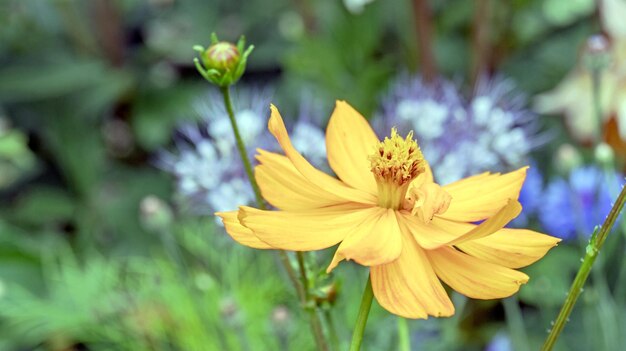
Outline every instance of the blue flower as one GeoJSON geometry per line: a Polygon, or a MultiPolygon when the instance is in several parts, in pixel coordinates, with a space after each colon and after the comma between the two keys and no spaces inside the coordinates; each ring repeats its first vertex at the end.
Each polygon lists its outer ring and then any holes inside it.
{"type": "Polygon", "coordinates": [[[526,163],[528,154],[538,143],[533,114],[525,108],[526,101],[524,96],[515,93],[514,86],[510,81],[501,79],[483,80],[479,83],[471,99],[465,99],[453,83],[443,80],[430,84],[424,82],[418,77],[402,77],[395,82],[391,91],[382,103],[382,113],[373,123],[382,135],[386,134],[391,127],[396,126],[403,133],[413,130],[426,158],[433,167],[437,181],[444,184],[458,180],[462,178],[489,170],[506,171],[522,166],[526,163]]]}
{"type": "Polygon", "coordinates": [[[518,201],[521,203],[523,210],[518,217],[513,220],[511,224],[515,227],[528,227],[529,221],[538,210],[542,202],[543,190],[543,180],[542,175],[537,166],[531,161],[531,167],[528,169],[525,181],[521,189],[518,201]]]}
{"type": "MultiPolygon", "coordinates": [[[[156,166],[175,176],[177,202],[186,210],[196,214],[207,214],[217,211],[233,210],[240,204],[250,204],[254,199],[254,194],[247,178],[237,147],[228,115],[224,107],[221,95],[216,92],[211,92],[197,101],[194,105],[199,122],[181,124],[173,141],[176,148],[170,151],[160,151],[156,166]]],[[[234,108],[242,138],[246,143],[248,156],[252,158],[255,148],[265,146],[264,142],[270,140],[265,125],[269,113],[270,95],[266,89],[237,90],[234,94],[234,108]]]]}
{"type": "MultiPolygon", "coordinates": [[[[218,93],[212,92],[197,102],[195,106],[199,119],[197,123],[185,123],[179,127],[174,142],[175,147],[169,151],[164,150],[160,152],[155,165],[174,176],[176,184],[176,193],[177,201],[183,209],[196,214],[205,214],[236,209],[240,204],[251,204],[254,200],[254,194],[238,151],[229,118],[223,104],[222,97],[218,93]]],[[[256,148],[277,149],[277,144],[266,128],[271,96],[266,89],[251,89],[234,92],[234,108],[240,133],[246,145],[248,156],[253,163],[256,148]]],[[[314,111],[303,102],[299,117],[291,133],[294,146],[317,167],[327,168],[324,133],[315,121],[321,121],[314,116],[314,111]]]]}
{"type": "Polygon", "coordinates": [[[548,234],[567,240],[581,235],[587,237],[591,235],[595,226],[603,223],[612,206],[612,189],[617,189],[621,182],[617,174],[607,175],[598,168],[590,166],[574,169],[567,180],[560,178],[553,180],[545,190],[539,216],[540,222],[548,234]]]}

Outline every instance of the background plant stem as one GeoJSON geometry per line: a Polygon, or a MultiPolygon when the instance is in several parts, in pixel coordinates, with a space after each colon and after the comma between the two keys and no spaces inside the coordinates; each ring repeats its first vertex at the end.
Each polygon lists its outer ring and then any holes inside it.
{"type": "Polygon", "coordinates": [[[411,351],[410,334],[408,324],[406,319],[398,316],[397,321],[398,331],[398,335],[399,351],[411,351]]]}
{"type": "MultiPolygon", "coordinates": [[[[245,170],[254,192],[257,205],[261,210],[266,210],[267,208],[261,194],[260,189],[255,179],[251,164],[247,154],[244,142],[241,137],[236,119],[230,94],[230,86],[220,87],[224,103],[235,137],[237,147],[244,165],[245,170]]],[[[298,260],[298,264],[301,275],[299,281],[298,276],[291,265],[288,254],[282,250],[278,250],[279,255],[281,262],[288,274],[290,280],[296,289],[301,303],[304,308],[308,309],[307,304],[309,300],[308,285],[306,274],[306,269],[302,251],[297,253],[298,260]]],[[[324,335],[320,319],[317,314],[316,307],[312,307],[309,311],[311,326],[318,350],[327,351],[328,349],[324,335]]]]}
{"type": "Polygon", "coordinates": [[[542,348],[543,351],[552,350],[569,317],[578,298],[583,289],[585,282],[591,271],[591,269],[606,238],[623,207],[626,200],[626,188],[622,188],[619,196],[599,231],[594,232],[587,247],[585,256],[578,272],[557,318],[542,348]]]}
{"type": "Polygon", "coordinates": [[[472,32],[472,56],[470,74],[470,79],[473,87],[481,76],[485,75],[488,71],[490,64],[491,45],[490,41],[491,27],[491,11],[490,0],[478,0],[474,2],[474,14],[472,32]]]}
{"type": "Polygon", "coordinates": [[[371,307],[373,296],[373,292],[371,284],[371,277],[368,276],[368,279],[363,293],[358,315],[354,330],[351,344],[350,351],[359,351],[361,346],[365,328],[371,307]]]}
{"type": "Polygon", "coordinates": [[[438,71],[432,47],[433,26],[432,21],[432,12],[428,0],[412,0],[416,33],[418,44],[420,66],[419,68],[423,77],[426,82],[431,83],[437,78],[438,71]]]}
{"type": "Polygon", "coordinates": [[[332,349],[337,351],[341,349],[340,347],[341,347],[339,339],[333,317],[329,309],[325,309],[323,314],[328,330],[331,346],[332,344],[332,349]]]}

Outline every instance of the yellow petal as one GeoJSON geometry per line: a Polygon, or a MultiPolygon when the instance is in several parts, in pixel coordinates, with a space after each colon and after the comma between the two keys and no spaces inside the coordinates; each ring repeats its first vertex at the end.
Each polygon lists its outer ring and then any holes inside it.
{"type": "Polygon", "coordinates": [[[394,210],[388,209],[378,208],[376,213],[357,226],[351,233],[349,233],[339,246],[332,261],[327,270],[327,274],[334,269],[342,259],[348,260],[352,259],[358,263],[365,266],[372,266],[387,263],[397,259],[401,252],[402,248],[402,240],[397,218],[394,210]]]}
{"type": "Polygon", "coordinates": [[[428,162],[424,162],[425,171],[424,174],[424,182],[430,183],[434,182],[434,177],[431,169],[428,162]]]}
{"type": "Polygon", "coordinates": [[[239,208],[239,220],[244,226],[252,230],[254,234],[262,241],[275,248],[286,250],[300,251],[319,250],[335,245],[345,238],[355,227],[377,212],[377,208],[360,206],[353,204],[349,204],[298,212],[278,211],[265,211],[243,206],[239,208]]]}
{"type": "Polygon", "coordinates": [[[255,168],[255,177],[265,200],[274,206],[282,210],[303,210],[331,206],[345,201],[345,200],[314,185],[299,173],[288,158],[284,156],[262,150],[258,150],[257,158],[261,164],[255,168]]]}
{"type": "Polygon", "coordinates": [[[521,272],[495,264],[480,260],[449,247],[440,247],[442,248],[426,252],[429,258],[437,275],[448,285],[453,289],[462,294],[471,298],[480,299],[491,299],[502,298],[510,296],[517,292],[522,284],[525,284],[529,279],[527,275],[521,272]]]}
{"type": "Polygon", "coordinates": [[[486,173],[466,178],[443,187],[444,189],[452,198],[450,205],[445,213],[438,215],[439,217],[462,222],[472,222],[481,220],[492,216],[504,206],[509,199],[518,199],[520,190],[525,178],[527,167],[523,167],[518,170],[503,175],[486,173]]]}
{"type": "Polygon", "coordinates": [[[279,143],[286,155],[291,161],[296,169],[308,180],[317,186],[346,200],[368,204],[375,204],[377,200],[376,196],[367,192],[350,187],[338,180],[313,167],[292,145],[283,121],[276,107],[271,105],[271,116],[268,125],[268,130],[272,133],[279,143]]]}
{"type": "Polygon", "coordinates": [[[227,233],[236,241],[241,244],[250,247],[260,249],[272,249],[272,247],[258,239],[251,230],[241,225],[238,219],[238,211],[231,211],[227,212],[219,212],[214,214],[221,218],[227,233]]]}
{"type": "Polygon", "coordinates": [[[447,244],[451,245],[485,237],[492,234],[506,226],[509,222],[518,216],[522,209],[521,205],[518,201],[510,199],[504,207],[503,207],[491,217],[476,226],[468,232],[464,232],[465,228],[462,223],[450,221],[443,219],[437,220],[435,225],[449,232],[461,234],[454,240],[447,244]]]}
{"type": "Polygon", "coordinates": [[[341,180],[352,187],[366,191],[372,194],[377,194],[377,187],[368,158],[374,151],[375,147],[379,141],[366,119],[345,101],[337,101],[335,109],[330,118],[326,132],[326,145],[329,164],[333,170],[341,180]]]}
{"type": "Polygon", "coordinates": [[[478,239],[492,234],[501,229],[506,225],[521,212],[521,205],[515,200],[509,200],[509,202],[490,218],[475,226],[468,227],[466,223],[461,223],[438,218],[436,215],[429,224],[426,224],[418,218],[405,212],[401,212],[408,228],[420,246],[426,249],[435,249],[443,246],[452,245],[470,240],[478,239]]]}
{"type": "MultiPolygon", "coordinates": [[[[496,263],[509,268],[519,268],[527,266],[535,262],[544,256],[548,250],[556,246],[560,239],[526,229],[512,229],[504,228],[489,236],[475,240],[464,242],[457,245],[458,248],[470,255],[488,262],[496,263]]],[[[474,225],[467,224],[468,228],[474,225]]]]}
{"type": "MultiPolygon", "coordinates": [[[[418,217],[407,212],[400,212],[400,216],[402,216],[406,226],[415,239],[422,248],[431,249],[446,245],[459,237],[459,233],[450,232],[438,226],[434,226],[433,222],[426,224],[420,219],[418,217]]],[[[434,223],[438,222],[437,221],[436,217],[434,223]]]]}
{"type": "Polygon", "coordinates": [[[412,238],[410,234],[404,228],[403,233],[403,248],[400,257],[391,263],[371,267],[371,277],[373,292],[379,304],[391,313],[407,318],[425,318],[429,315],[440,317],[454,315],[454,307],[447,294],[433,270],[425,253],[412,238]]]}

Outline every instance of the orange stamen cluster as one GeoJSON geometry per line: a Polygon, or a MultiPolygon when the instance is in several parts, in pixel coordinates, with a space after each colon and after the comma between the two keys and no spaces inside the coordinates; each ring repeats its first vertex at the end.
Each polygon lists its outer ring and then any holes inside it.
{"type": "Polygon", "coordinates": [[[391,133],[391,137],[387,137],[381,142],[378,145],[375,153],[369,157],[371,164],[371,170],[378,181],[390,182],[400,186],[404,185],[414,179],[420,174],[424,172],[424,157],[419,147],[413,137],[412,130],[404,139],[398,135],[396,129],[392,128],[391,133]]]}
{"type": "Polygon", "coordinates": [[[412,180],[425,171],[425,161],[422,153],[417,143],[413,138],[413,132],[411,132],[404,138],[399,136],[396,129],[392,128],[390,137],[387,137],[377,145],[374,153],[368,157],[371,164],[371,169],[377,181],[379,193],[379,205],[390,208],[398,208],[403,199],[409,184],[412,180]]]}

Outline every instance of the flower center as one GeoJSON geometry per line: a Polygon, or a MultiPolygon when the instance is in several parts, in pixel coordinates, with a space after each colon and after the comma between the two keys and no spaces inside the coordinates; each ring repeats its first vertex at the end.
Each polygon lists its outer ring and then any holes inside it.
{"type": "Polygon", "coordinates": [[[425,171],[425,161],[419,146],[413,138],[413,134],[412,130],[405,138],[399,136],[396,129],[392,128],[390,137],[387,137],[377,145],[374,153],[368,157],[371,164],[371,170],[377,182],[378,190],[379,206],[387,208],[397,209],[401,208],[408,188],[412,180],[425,171]]]}

